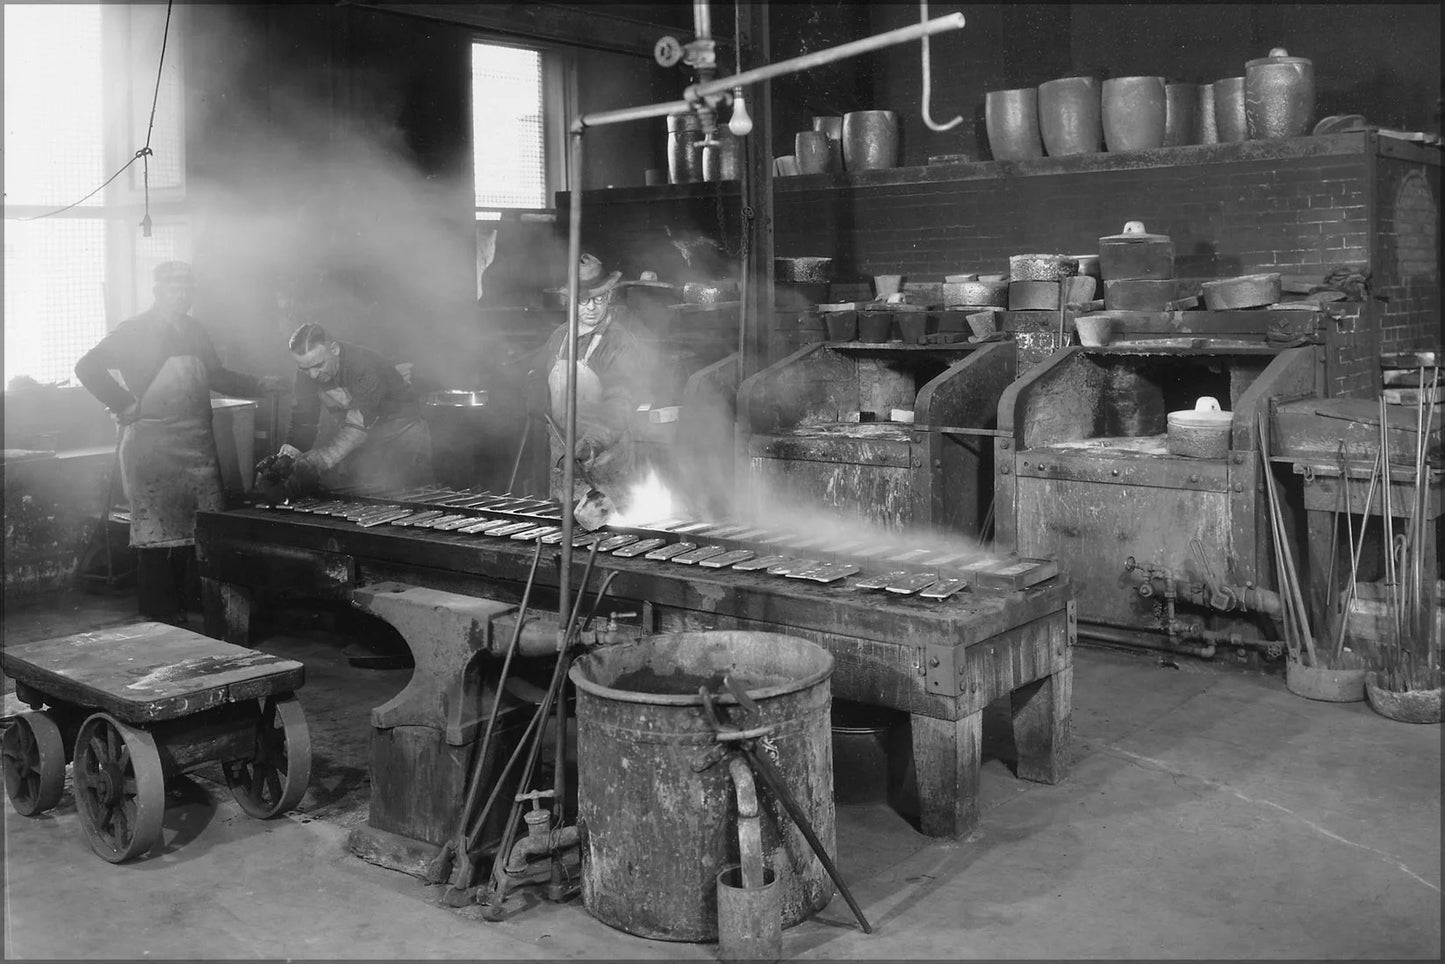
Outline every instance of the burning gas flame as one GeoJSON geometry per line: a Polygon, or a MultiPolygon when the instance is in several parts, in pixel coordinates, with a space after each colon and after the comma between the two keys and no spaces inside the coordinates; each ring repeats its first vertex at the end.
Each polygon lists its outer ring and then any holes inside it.
{"type": "Polygon", "coordinates": [[[672,516],[677,509],[677,503],[669,489],[665,485],[655,469],[650,469],[646,477],[630,489],[626,509],[621,511],[610,520],[611,525],[634,525],[661,520],[672,516]]]}

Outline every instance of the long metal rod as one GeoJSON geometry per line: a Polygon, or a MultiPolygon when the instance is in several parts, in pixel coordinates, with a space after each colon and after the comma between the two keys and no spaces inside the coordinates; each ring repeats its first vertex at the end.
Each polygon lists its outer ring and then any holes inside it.
{"type": "Polygon", "coordinates": [[[581,115],[572,124],[572,134],[578,134],[585,128],[654,118],[688,111],[705,98],[721,94],[726,95],[734,88],[746,86],[814,68],[936,34],[963,28],[966,22],[963,13],[954,13],[830,48],[701,83],[691,85],[685,89],[683,100],[581,115]]]}
{"type": "MultiPolygon", "coordinates": [[[[575,128],[571,135],[569,175],[575,180],[569,203],[567,350],[566,391],[563,443],[562,532],[560,560],[558,613],[560,621],[569,610],[569,602],[573,536],[575,529],[575,509],[574,505],[577,395],[576,372],[581,245],[581,183],[584,154],[582,131],[575,128]]],[[[560,652],[566,645],[566,626],[559,628],[558,646],[560,652]]]]}
{"type": "Polygon", "coordinates": [[[620,123],[649,119],[687,112],[693,108],[687,100],[680,100],[649,105],[585,114],[576,118],[571,126],[571,133],[576,134],[586,127],[597,127],[620,123]]]}

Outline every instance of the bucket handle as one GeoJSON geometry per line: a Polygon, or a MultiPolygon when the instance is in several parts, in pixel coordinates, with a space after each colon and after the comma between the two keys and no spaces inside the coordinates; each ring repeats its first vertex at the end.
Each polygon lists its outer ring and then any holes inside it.
{"type": "MultiPolygon", "coordinates": [[[[814,831],[806,815],[779,775],[765,757],[759,754],[754,741],[741,741],[738,745],[751,768],[786,811],[804,837],[856,917],[864,933],[871,934],[873,930],[834,863],[814,831]]],[[[717,717],[713,695],[705,684],[698,689],[707,717],[719,731],[718,738],[722,736],[724,726],[717,717]]],[[[727,731],[736,731],[731,726],[727,731]]]]}

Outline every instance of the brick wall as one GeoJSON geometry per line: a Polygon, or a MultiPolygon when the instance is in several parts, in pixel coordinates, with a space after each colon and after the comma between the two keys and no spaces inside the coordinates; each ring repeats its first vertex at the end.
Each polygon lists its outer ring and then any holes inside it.
{"type": "Polygon", "coordinates": [[[1441,170],[1436,150],[1432,162],[1422,149],[1385,143],[1376,161],[1374,178],[1376,215],[1373,243],[1373,291],[1379,302],[1379,350],[1383,352],[1441,347],[1440,226],[1441,170]]]}
{"type": "Polygon", "coordinates": [[[1327,349],[1325,374],[1327,395],[1334,397],[1376,397],[1379,389],[1379,356],[1378,306],[1373,304],[1351,305],[1348,310],[1341,309],[1324,323],[1330,326],[1326,341],[1327,349]]]}
{"type": "Polygon", "coordinates": [[[1153,166],[1072,165],[1069,158],[1016,165],[972,164],[923,169],[924,176],[906,183],[868,184],[864,178],[823,180],[813,191],[778,189],[775,199],[778,254],[833,255],[844,269],[864,276],[899,272],[918,280],[935,280],[954,272],[1004,272],[1008,255],[1031,251],[1094,252],[1101,236],[1118,233],[1126,220],[1143,220],[1150,231],[1170,235],[1176,247],[1176,273],[1180,278],[1209,279],[1262,270],[1322,276],[1330,264],[1368,262],[1368,170],[1365,156],[1359,152],[1223,161],[1222,149],[1201,147],[1173,151],[1184,163],[1153,166]]]}

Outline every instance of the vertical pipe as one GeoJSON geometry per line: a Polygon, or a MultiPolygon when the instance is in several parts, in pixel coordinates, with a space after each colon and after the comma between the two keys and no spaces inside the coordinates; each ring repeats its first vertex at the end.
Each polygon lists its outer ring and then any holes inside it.
{"type": "Polygon", "coordinates": [[[569,601],[573,534],[575,530],[575,510],[574,501],[577,392],[576,371],[581,244],[582,169],[584,154],[582,127],[578,126],[572,132],[569,173],[571,191],[569,200],[567,349],[566,386],[566,406],[564,430],[561,563],[558,593],[559,630],[558,651],[565,649],[567,632],[565,622],[569,601]]]}
{"type": "Polygon", "coordinates": [[[694,31],[696,39],[706,40],[711,38],[710,7],[708,0],[694,0],[693,4],[694,24],[694,31]]]}

